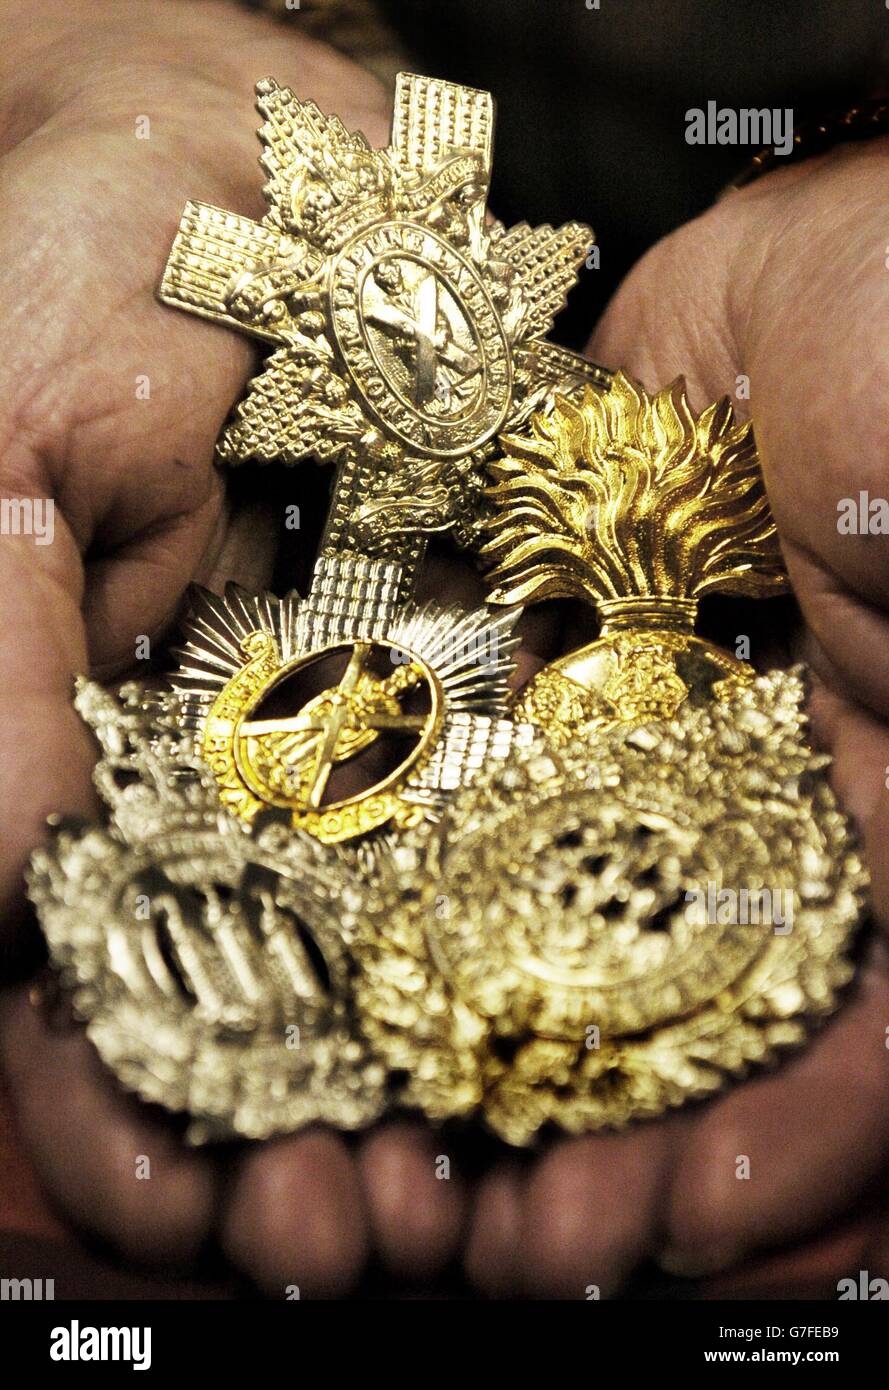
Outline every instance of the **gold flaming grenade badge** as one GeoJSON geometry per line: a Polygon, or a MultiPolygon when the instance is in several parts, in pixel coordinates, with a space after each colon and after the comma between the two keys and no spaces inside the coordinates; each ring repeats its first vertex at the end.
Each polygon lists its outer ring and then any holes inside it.
{"type": "Polygon", "coordinates": [[[750,666],[693,634],[699,598],[713,591],[757,597],[784,591],[786,583],[750,424],[736,424],[727,398],[694,415],[680,380],[653,396],[619,372],[607,393],[588,392],[579,404],[561,397],[550,415],[536,414],[527,433],[503,438],[503,455],[490,463],[492,517],[482,555],[489,565],[493,603],[522,603],[557,597],[577,598],[594,606],[602,623],[599,639],[547,666],[523,691],[515,715],[541,725],[559,742],[618,723],[671,717],[690,691],[719,696],[730,684],[751,679],[750,666]]]}
{"type": "Polygon", "coordinates": [[[823,775],[829,760],[807,747],[802,674],[777,670],[765,678],[692,632],[698,597],[713,591],[760,595],[782,591],[785,581],[750,426],[736,424],[727,400],[694,415],[680,381],[653,396],[618,372],[608,394],[559,401],[524,432],[503,438],[504,456],[490,462],[487,558],[495,603],[577,596],[594,604],[604,624],[597,640],[543,668],[516,701],[513,713],[538,725],[538,735],[451,804],[432,836],[397,849],[379,906],[357,932],[359,1008],[369,1035],[404,1081],[404,1097],[437,1118],[479,1111],[502,1138],[524,1145],[547,1123],[575,1132],[625,1124],[708,1094],[805,1037],[808,1029],[835,1008],[852,971],[849,955],[868,880],[852,832],[823,775]]]}

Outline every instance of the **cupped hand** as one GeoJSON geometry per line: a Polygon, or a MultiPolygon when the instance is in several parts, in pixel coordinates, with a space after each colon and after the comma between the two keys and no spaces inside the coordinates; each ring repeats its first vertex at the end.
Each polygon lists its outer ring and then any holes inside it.
{"type": "MultiPolygon", "coordinates": [[[[842,499],[889,498],[889,248],[882,193],[889,170],[889,141],[879,140],[777,173],[730,196],[655,247],[632,272],[611,303],[589,349],[598,362],[625,369],[653,390],[684,374],[697,409],[725,394],[735,397],[739,415],[751,414],[786,562],[805,622],[801,652],[817,672],[811,703],[815,735],[833,755],[833,785],[865,836],[877,923],[889,926],[889,872],[884,849],[889,821],[889,537],[838,530],[842,499]]],[[[813,1238],[870,1194],[889,1166],[889,982],[885,945],[872,945],[850,997],[838,1015],[800,1054],[706,1106],[616,1134],[556,1143],[529,1168],[504,1160],[481,1185],[472,1214],[467,1267],[480,1284],[493,1292],[546,1292],[581,1298],[588,1284],[615,1293],[643,1260],[655,1258],[672,1271],[699,1275],[754,1263],[759,1253],[813,1238]],[[736,1177],[740,1154],[750,1158],[750,1179],[736,1177]]],[[[848,1271],[842,1262],[865,1256],[869,1241],[818,1244],[818,1288],[830,1290],[848,1271]]],[[[807,1288],[805,1259],[783,1265],[790,1287],[807,1288]]],[[[764,1273],[736,1286],[774,1292],[764,1273]]],[[[885,1250],[886,1234],[873,1229],[871,1251],[885,1250]]]]}
{"type": "MultiPolygon", "coordinates": [[[[138,637],[158,638],[173,618],[189,580],[264,587],[277,528],[274,519],[230,512],[212,454],[217,431],[256,362],[244,338],[160,306],[154,295],[185,199],[195,197],[257,217],[263,213],[252,92],[256,79],[271,74],[384,145],[391,100],[369,75],[288,27],[212,0],[53,0],[36,7],[0,0],[0,188],[0,497],[56,502],[51,544],[33,535],[0,535],[0,667],[0,918],[7,943],[21,922],[21,872],[50,812],[90,814],[95,747],[70,704],[74,673],[115,674],[133,665],[138,637]]],[[[2,1000],[2,1054],[21,1132],[50,1197],[76,1222],[135,1260],[184,1266],[214,1234],[236,1264],[275,1297],[295,1283],[306,1294],[340,1291],[358,1274],[372,1238],[395,1270],[419,1274],[448,1256],[461,1230],[461,1186],[435,1182],[431,1139],[411,1125],[381,1129],[356,1152],[332,1132],[312,1132],[220,1159],[185,1150],[162,1121],[115,1089],[79,1030],[56,1032],[20,989],[2,1000]],[[151,1158],[150,1181],[136,1178],[139,1155],[151,1158]]]]}
{"type": "MultiPolygon", "coordinates": [[[[71,674],[87,667],[110,674],[129,666],[138,636],[163,633],[190,579],[263,583],[274,533],[231,515],[211,459],[214,437],[254,361],[238,336],[163,310],[153,295],[182,203],[191,195],[254,215],[262,213],[249,93],[256,77],[271,72],[383,143],[389,102],[368,78],[325,50],[225,4],[57,4],[24,25],[17,5],[0,1],[16,18],[15,37],[0,54],[0,177],[8,193],[0,219],[4,351],[0,360],[0,483],[5,497],[56,499],[54,543],[0,537],[4,595],[0,897],[12,924],[18,914],[20,871],[49,811],[89,812],[93,747],[70,708],[71,674]]],[[[877,915],[886,921],[889,889],[879,853],[887,807],[889,669],[884,653],[889,574],[879,536],[851,537],[837,531],[837,501],[885,482],[880,440],[889,351],[884,344],[889,275],[878,193],[889,155],[876,143],[762,181],[658,246],[627,281],[600,328],[593,355],[657,387],[683,371],[698,406],[747,379],[770,495],[821,681],[812,702],[818,730],[835,755],[836,786],[868,835],[877,915]]],[[[479,1182],[468,1219],[467,1272],[486,1291],[584,1295],[588,1284],[613,1292],[647,1255],[688,1271],[724,1268],[753,1251],[803,1237],[848,1209],[884,1168],[889,1148],[886,968],[875,949],[845,1010],[796,1060],[704,1109],[626,1133],[556,1143],[529,1165],[505,1156],[479,1182]],[[735,1178],[737,1154],[751,1157],[751,1181],[735,1178]]],[[[185,1151],[151,1112],[118,1095],[80,1033],[58,1034],[19,991],[3,1003],[3,1052],[21,1127],[48,1190],[81,1224],[139,1260],[187,1263],[211,1236],[273,1296],[295,1282],[305,1293],[341,1291],[358,1275],[371,1245],[398,1274],[427,1276],[455,1252],[464,1225],[465,1184],[435,1180],[436,1138],[412,1122],[385,1126],[355,1146],[317,1130],[221,1160],[185,1151]],[[135,1159],[153,1155],[151,1182],[135,1180],[135,1159]]]]}

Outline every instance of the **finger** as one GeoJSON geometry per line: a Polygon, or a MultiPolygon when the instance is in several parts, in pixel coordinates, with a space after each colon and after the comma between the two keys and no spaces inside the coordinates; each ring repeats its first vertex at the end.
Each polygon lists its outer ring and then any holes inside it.
{"type": "Polygon", "coordinates": [[[478,1183],[470,1221],[464,1265],[467,1276],[474,1285],[489,1297],[505,1297],[516,1294],[521,1287],[520,1242],[522,1218],[522,1196],[524,1181],[521,1166],[515,1160],[503,1160],[489,1171],[478,1183]]]}
{"type": "Polygon", "coordinates": [[[208,1157],[186,1149],[169,1128],[149,1118],[149,1111],[117,1090],[80,1028],[57,1032],[50,1030],[41,1007],[30,1003],[27,990],[17,989],[2,996],[0,1049],[18,1127],[40,1179],[49,1196],[74,1223],[111,1244],[138,1263],[180,1264],[192,1260],[211,1230],[216,1191],[215,1171],[208,1157]]]}
{"type": "Polygon", "coordinates": [[[668,1122],[641,1126],[630,1132],[559,1140],[534,1168],[523,1193],[519,1261],[526,1293],[547,1297],[586,1298],[607,1296],[620,1288],[639,1261],[651,1254],[658,1241],[663,1178],[674,1147],[673,1126],[668,1122]]]}
{"type": "Polygon", "coordinates": [[[251,593],[259,593],[271,587],[278,533],[277,518],[272,507],[262,499],[254,499],[233,509],[208,547],[195,575],[195,582],[221,594],[227,582],[233,581],[251,593]]]}
{"type": "MultiPolygon", "coordinates": [[[[837,692],[842,689],[842,681],[834,676],[827,657],[810,647],[808,655],[818,675],[812,681],[807,707],[814,741],[831,754],[830,780],[842,804],[860,826],[868,828],[867,836],[870,840],[870,822],[885,800],[889,773],[889,727],[866,709],[837,692]]],[[[875,901],[883,900],[883,893],[874,892],[875,901]]],[[[877,850],[880,840],[875,840],[873,848],[877,850]]],[[[871,856],[872,864],[878,858],[876,854],[871,856]]]]}
{"type": "Polygon", "coordinates": [[[71,704],[74,674],[85,667],[86,655],[83,627],[78,610],[81,575],[76,549],[61,519],[56,516],[52,544],[38,545],[36,536],[0,535],[0,590],[3,594],[4,619],[0,626],[0,727],[3,731],[3,755],[0,759],[0,918],[4,937],[9,942],[22,920],[22,874],[33,847],[44,837],[47,817],[53,811],[86,816],[94,805],[90,776],[95,757],[91,737],[71,704]]]}
{"type": "Polygon", "coordinates": [[[275,517],[260,500],[230,512],[223,502],[223,482],[217,474],[207,502],[192,513],[176,517],[123,544],[107,556],[87,563],[83,614],[90,640],[91,675],[102,681],[126,672],[140,675],[137,659],[152,657],[182,611],[184,591],[192,581],[220,594],[232,580],[254,594],[270,587],[276,541],[275,517]]]}
{"type": "Polygon", "coordinates": [[[805,599],[804,610],[811,632],[811,654],[820,672],[833,688],[866,706],[885,718],[889,715],[889,616],[878,606],[855,593],[818,557],[805,550],[791,539],[786,539],[783,546],[785,558],[795,584],[805,599]]]}
{"type": "Polygon", "coordinates": [[[771,1299],[793,1297],[811,1299],[837,1298],[839,1279],[856,1275],[860,1269],[869,1269],[878,1275],[883,1267],[879,1259],[871,1260],[867,1252],[879,1239],[874,1230],[880,1219],[873,1212],[852,1218],[815,1235],[801,1244],[756,1256],[707,1280],[701,1294],[708,1299],[771,1299]]]}
{"type": "Polygon", "coordinates": [[[87,561],[83,613],[89,639],[90,673],[102,681],[132,669],[139,658],[149,657],[177,615],[186,586],[203,568],[216,569],[216,555],[223,550],[225,515],[222,502],[222,484],[217,478],[205,502],[194,511],[160,523],[121,544],[107,555],[87,561]]]}
{"type": "Polygon", "coordinates": [[[749,1081],[706,1110],[685,1130],[686,1140],[675,1166],[669,1202],[669,1240],[665,1261],[672,1268],[718,1269],[729,1266],[754,1249],[796,1238],[847,1208],[889,1159],[889,1069],[886,1050],[889,986],[884,971],[872,963],[861,973],[854,995],[830,1024],[776,1074],[749,1081]]]}
{"type": "Polygon", "coordinates": [[[408,1278],[428,1279],[440,1272],[456,1252],[464,1224],[465,1192],[459,1175],[453,1171],[451,1157],[423,1124],[408,1122],[385,1124],[365,1139],[360,1149],[359,1168],[366,1193],[369,1227],[374,1248],[390,1272],[408,1278]]]}
{"type": "Polygon", "coordinates": [[[367,1217],[358,1169],[341,1137],[329,1131],[314,1128],[298,1136],[278,1139],[249,1149],[240,1162],[228,1192],[220,1232],[221,1243],[231,1261],[271,1297],[316,1297],[335,1297],[348,1292],[362,1270],[368,1247],[367,1217]]]}
{"type": "MultiPolygon", "coordinates": [[[[871,898],[874,917],[884,932],[889,932],[889,855],[885,852],[889,841],[889,794],[883,790],[866,825],[865,844],[871,883],[871,898]]],[[[889,779],[889,758],[882,766],[884,785],[889,779]]]]}

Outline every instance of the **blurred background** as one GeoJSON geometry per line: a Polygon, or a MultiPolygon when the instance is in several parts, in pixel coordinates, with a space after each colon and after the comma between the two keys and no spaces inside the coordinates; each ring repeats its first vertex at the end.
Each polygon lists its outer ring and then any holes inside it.
{"type": "Polygon", "coordinates": [[[598,0],[598,9],[590,0],[381,0],[379,8],[418,70],[493,91],[497,103],[492,208],[503,221],[560,222],[576,217],[593,225],[600,248],[600,269],[583,274],[560,330],[563,341],[578,347],[621,278],[653,242],[705,209],[755,151],[729,146],[690,146],[685,142],[686,110],[715,101],[718,107],[793,108],[796,126],[880,89],[889,34],[889,13],[883,0],[598,0]]]}

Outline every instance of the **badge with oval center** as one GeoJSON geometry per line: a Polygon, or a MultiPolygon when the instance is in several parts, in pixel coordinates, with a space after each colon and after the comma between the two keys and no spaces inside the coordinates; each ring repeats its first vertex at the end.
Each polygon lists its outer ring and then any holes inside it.
{"type": "Polygon", "coordinates": [[[484,461],[495,452],[497,432],[550,405],[554,389],[607,388],[610,374],[545,340],[593,235],[583,224],[509,230],[485,217],[494,113],[489,93],[403,73],[397,80],[391,144],[383,151],[269,79],[256,87],[269,211],[261,223],[196,202],[187,206],[159,290],[163,302],[250,333],[275,348],[217,443],[224,463],[315,458],[337,465],[332,499],[309,597],[198,596],[173,683],[177,719],[197,737],[228,807],[248,822],[264,807],[287,808],[295,826],[332,843],[414,823],[488,760],[506,753],[514,728],[504,719],[514,616],[410,603],[412,585],[428,532],[452,529],[466,544],[475,540],[484,461]]]}
{"type": "Polygon", "coordinates": [[[492,453],[497,432],[521,423],[557,389],[608,385],[609,373],[545,338],[594,236],[585,224],[506,227],[486,215],[493,131],[493,102],[488,92],[404,72],[397,77],[391,141],[387,149],[373,149],[363,135],[267,78],[256,85],[268,209],[262,222],[196,201],[186,206],[158,293],[165,303],[253,335],[274,349],[217,444],[220,460],[236,465],[251,459],[297,463],[311,457],[340,464],[331,517],[331,541],[345,542],[337,528],[341,501],[352,515],[352,547],[369,554],[385,554],[387,538],[454,528],[466,538],[473,532],[483,459],[492,453]]]}

